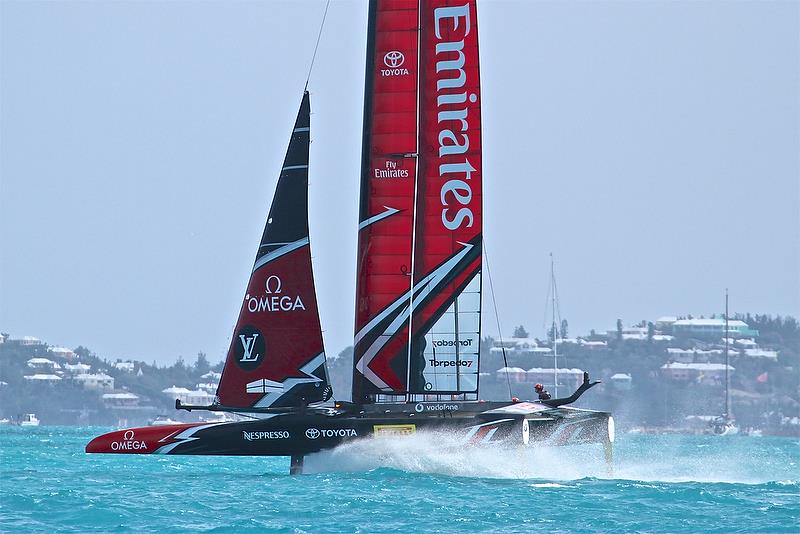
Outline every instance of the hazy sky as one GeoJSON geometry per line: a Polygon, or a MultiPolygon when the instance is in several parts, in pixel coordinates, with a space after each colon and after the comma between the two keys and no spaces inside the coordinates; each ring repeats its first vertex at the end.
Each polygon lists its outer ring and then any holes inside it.
{"type": "MultiPolygon", "coordinates": [[[[730,287],[732,311],[800,315],[800,2],[561,2],[483,0],[479,2],[483,116],[485,233],[503,331],[507,336],[519,322],[541,337],[550,251],[555,254],[562,313],[574,334],[612,328],[618,316],[627,324],[668,314],[720,312],[725,287],[730,287]]],[[[22,2],[0,1],[2,61],[0,85],[0,330],[72,347],[83,343],[103,356],[168,361],[206,351],[213,361],[224,357],[303,90],[325,1],[201,2],[22,2]]],[[[332,1],[309,86],[312,94],[311,230],[322,322],[329,354],[335,354],[352,340],[366,17],[365,1],[332,1]]],[[[489,298],[484,299],[484,334],[497,333],[489,298]]]]}

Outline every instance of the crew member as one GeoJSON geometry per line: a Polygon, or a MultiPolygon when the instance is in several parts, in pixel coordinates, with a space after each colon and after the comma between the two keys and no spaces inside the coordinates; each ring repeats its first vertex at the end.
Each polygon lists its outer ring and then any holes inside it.
{"type": "Polygon", "coordinates": [[[541,383],[537,383],[535,386],[535,390],[538,395],[539,400],[547,400],[551,399],[551,395],[546,391],[541,383]]]}

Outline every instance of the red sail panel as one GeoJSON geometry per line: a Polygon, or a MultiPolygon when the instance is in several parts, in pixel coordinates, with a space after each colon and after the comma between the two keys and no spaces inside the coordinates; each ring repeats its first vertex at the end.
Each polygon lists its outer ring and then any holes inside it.
{"type": "Polygon", "coordinates": [[[370,24],[368,41],[358,254],[354,362],[353,399],[360,402],[373,393],[404,391],[407,371],[408,319],[407,303],[411,286],[413,217],[416,171],[417,129],[417,104],[418,6],[416,0],[373,0],[370,4],[370,24]]]}
{"type": "Polygon", "coordinates": [[[477,13],[476,0],[421,0],[420,74],[421,78],[418,190],[416,208],[415,252],[411,365],[409,390],[413,392],[477,392],[478,356],[480,337],[480,291],[482,211],[481,121],[477,13]],[[427,288],[416,289],[435,272],[441,273],[427,288]],[[442,271],[449,261],[453,268],[442,271]]]}
{"type": "Polygon", "coordinates": [[[331,395],[327,373],[310,254],[308,222],[308,180],[310,103],[306,92],[297,118],[236,326],[217,393],[220,405],[231,407],[284,407],[325,400],[331,395]]]}

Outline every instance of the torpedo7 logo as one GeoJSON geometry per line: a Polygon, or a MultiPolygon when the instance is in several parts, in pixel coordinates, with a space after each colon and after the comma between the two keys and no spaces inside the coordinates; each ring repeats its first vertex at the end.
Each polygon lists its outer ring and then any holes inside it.
{"type": "Polygon", "coordinates": [[[259,330],[251,326],[247,325],[240,328],[235,335],[233,346],[235,360],[239,367],[246,371],[251,371],[257,368],[260,364],[264,357],[266,348],[263,334],[259,330]]]}

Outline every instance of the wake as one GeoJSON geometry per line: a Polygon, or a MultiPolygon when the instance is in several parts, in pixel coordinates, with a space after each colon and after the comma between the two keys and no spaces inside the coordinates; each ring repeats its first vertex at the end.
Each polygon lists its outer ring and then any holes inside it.
{"type": "Polygon", "coordinates": [[[622,436],[615,445],[613,471],[609,474],[601,444],[564,447],[533,447],[507,448],[465,445],[447,434],[417,432],[414,436],[384,436],[356,441],[307,457],[304,472],[309,473],[335,472],[362,472],[385,468],[409,472],[464,477],[569,481],[591,478],[600,479],[674,483],[689,482],[761,484],[771,482],[795,486],[800,479],[800,445],[785,439],[777,444],[772,440],[745,437],[651,436],[622,436]]]}

